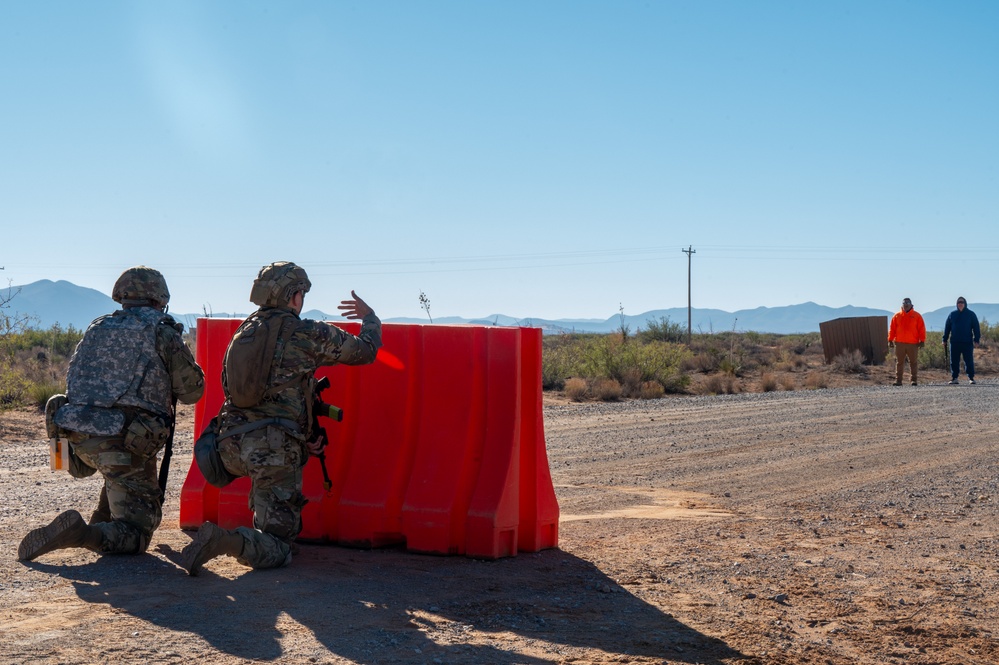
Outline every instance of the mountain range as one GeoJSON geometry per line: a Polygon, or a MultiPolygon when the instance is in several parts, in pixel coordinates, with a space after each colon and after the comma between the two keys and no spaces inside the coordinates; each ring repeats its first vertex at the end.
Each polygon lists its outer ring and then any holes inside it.
{"type": "MultiPolygon", "coordinates": [[[[0,302],[9,298],[6,309],[9,314],[29,316],[34,327],[46,329],[56,324],[83,330],[97,317],[115,310],[119,306],[109,296],[99,291],[63,281],[40,280],[27,285],[15,286],[0,291],[0,302]]],[[[733,312],[714,309],[693,308],[691,314],[692,331],[699,333],[714,333],[732,330],[784,334],[818,332],[820,322],[846,317],[893,316],[893,311],[850,306],[835,308],[807,302],[801,304],[776,307],[761,307],[733,312]]],[[[651,311],[634,315],[615,314],[605,319],[574,319],[516,318],[499,314],[482,318],[442,317],[434,319],[434,325],[464,324],[541,327],[547,333],[574,332],[607,333],[620,330],[623,324],[632,332],[648,327],[648,323],[666,320],[686,328],[687,320],[686,306],[651,311]]],[[[947,315],[955,308],[951,306],[922,313],[928,330],[942,331],[947,315]]],[[[969,303],[969,308],[976,312],[980,320],[999,321],[999,304],[969,303]]],[[[314,309],[302,313],[303,318],[340,321],[339,314],[329,314],[314,309]]],[[[182,314],[170,313],[190,329],[204,313],[182,314]]],[[[387,323],[429,323],[425,318],[391,318],[383,320],[387,323]]],[[[212,312],[213,317],[245,318],[250,312],[235,313],[212,312]]]]}

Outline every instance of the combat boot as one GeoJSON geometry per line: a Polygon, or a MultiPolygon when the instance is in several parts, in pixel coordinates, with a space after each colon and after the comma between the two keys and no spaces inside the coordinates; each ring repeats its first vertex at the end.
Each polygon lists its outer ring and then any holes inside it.
{"type": "Polygon", "coordinates": [[[181,557],[181,564],[191,576],[197,576],[202,565],[213,558],[223,555],[237,557],[242,553],[243,545],[243,537],[237,532],[224,529],[211,522],[205,522],[200,528],[192,541],[183,549],[181,557]]]}
{"type": "Polygon", "coordinates": [[[30,561],[45,553],[58,549],[82,547],[96,551],[100,551],[102,536],[99,529],[87,525],[80,513],[74,510],[69,510],[58,515],[49,525],[33,530],[27,534],[21,542],[18,549],[18,559],[22,561],[30,561]]]}

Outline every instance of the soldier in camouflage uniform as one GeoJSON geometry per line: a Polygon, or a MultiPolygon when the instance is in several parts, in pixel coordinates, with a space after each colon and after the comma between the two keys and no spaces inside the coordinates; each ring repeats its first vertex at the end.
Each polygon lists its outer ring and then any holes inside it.
{"type": "Polygon", "coordinates": [[[338,307],[346,318],[362,320],[360,333],[356,337],[329,323],[300,318],[304,296],[312,286],[304,270],[293,263],[278,262],[262,267],[254,283],[249,300],[261,307],[241,325],[227,351],[227,369],[223,373],[223,387],[226,398],[220,413],[219,454],[226,469],[235,476],[249,476],[252,482],[249,498],[255,528],[224,529],[205,521],[193,540],[183,551],[181,565],[193,576],[206,561],[223,554],[235,557],[240,562],[255,569],[281,567],[291,562],[293,541],[302,529],[301,512],[306,500],[302,492],[302,469],[310,454],[319,454],[325,442],[309,443],[316,379],[314,375],[318,367],[338,364],[359,365],[372,363],[381,345],[381,322],[372,309],[354,293],[338,307]],[[282,318],[293,322],[286,343],[280,337],[268,372],[267,391],[263,400],[251,406],[239,407],[234,404],[233,368],[228,361],[237,338],[247,327],[282,318]]]}
{"type": "Polygon", "coordinates": [[[56,549],[80,547],[106,554],[144,553],[161,519],[162,494],[156,477],[157,454],[173,432],[176,401],[195,403],[204,393],[204,375],[182,338],[183,326],[165,313],[170,296],[163,274],[142,265],[126,270],[115,283],[111,297],[124,308],[95,320],[87,329],[70,362],[67,378],[67,404],[55,413],[55,423],[69,434],[71,453],[70,473],[80,478],[99,471],[104,476],[108,513],[102,517],[100,508],[89,525],[75,509],[63,512],[48,525],[29,532],[19,545],[18,558],[24,562],[56,549]]]}

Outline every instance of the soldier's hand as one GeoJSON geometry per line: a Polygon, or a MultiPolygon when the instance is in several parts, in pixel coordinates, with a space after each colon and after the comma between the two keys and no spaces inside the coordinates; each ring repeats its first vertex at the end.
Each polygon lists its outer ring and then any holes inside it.
{"type": "Polygon", "coordinates": [[[362,319],[369,314],[373,313],[372,307],[368,306],[352,289],[351,294],[352,299],[342,301],[338,308],[341,312],[341,316],[350,319],[362,319]]]}
{"type": "Polygon", "coordinates": [[[888,344],[888,348],[894,348],[895,346],[895,345],[894,341],[889,341],[888,344]]]}
{"type": "Polygon", "coordinates": [[[924,348],[925,342],[919,342],[917,347],[921,349],[924,348]]]}
{"type": "Polygon", "coordinates": [[[307,447],[310,455],[317,456],[323,452],[327,443],[326,437],[321,435],[314,441],[307,441],[307,447]]]}

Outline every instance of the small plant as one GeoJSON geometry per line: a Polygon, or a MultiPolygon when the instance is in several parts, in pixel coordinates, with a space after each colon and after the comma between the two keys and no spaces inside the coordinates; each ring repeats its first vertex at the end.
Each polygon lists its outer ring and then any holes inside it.
{"type": "Polygon", "coordinates": [[[584,401],[588,392],[588,386],[584,379],[577,377],[573,377],[566,380],[564,390],[566,397],[576,402],[584,401]]]}
{"type": "Polygon", "coordinates": [[[776,377],[771,373],[767,372],[762,374],[760,382],[760,390],[763,392],[769,392],[776,391],[778,387],[778,382],[776,377]]]}
{"type": "Polygon", "coordinates": [[[818,372],[811,372],[807,377],[805,383],[806,388],[811,389],[824,389],[829,387],[828,377],[824,373],[818,372]]]}
{"type": "Polygon", "coordinates": [[[602,401],[618,401],[622,396],[623,391],[621,385],[617,380],[609,378],[598,378],[593,382],[592,391],[593,395],[598,399],[602,401]]]}
{"type": "Polygon", "coordinates": [[[796,389],[794,377],[788,374],[782,376],[780,381],[782,389],[786,391],[792,391],[796,389]]]}
{"type": "Polygon", "coordinates": [[[430,300],[426,295],[421,289],[419,296],[419,300],[421,308],[425,311],[429,318],[431,325],[433,322],[432,317],[430,313],[430,300]]]}
{"type": "Polygon", "coordinates": [[[626,325],[626,319],[624,311],[623,304],[619,302],[619,318],[620,316],[619,332],[623,341],[627,341],[629,337],[630,333],[630,326],[626,325]]]}
{"type": "Polygon", "coordinates": [[[834,370],[845,373],[862,374],[866,374],[868,371],[864,364],[864,358],[861,352],[855,348],[850,350],[846,350],[833,358],[831,365],[834,370]]]}
{"type": "Polygon", "coordinates": [[[658,381],[644,381],[641,385],[638,395],[641,399],[657,399],[663,397],[665,393],[664,387],[658,381]]]}
{"type": "Polygon", "coordinates": [[[63,384],[54,382],[42,382],[32,384],[29,388],[30,400],[41,409],[43,409],[48,399],[54,395],[66,392],[63,384]]]}

